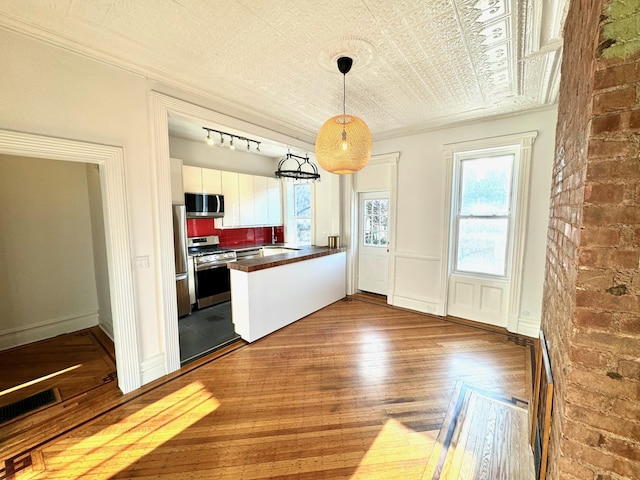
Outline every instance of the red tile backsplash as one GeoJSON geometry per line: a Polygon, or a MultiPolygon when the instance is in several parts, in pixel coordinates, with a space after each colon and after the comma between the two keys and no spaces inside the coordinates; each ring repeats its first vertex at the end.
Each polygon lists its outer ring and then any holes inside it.
{"type": "MultiPolygon", "coordinates": [[[[187,219],[187,237],[194,237],[215,235],[219,236],[220,246],[225,247],[271,243],[271,227],[256,227],[216,229],[214,219],[187,219]]],[[[284,243],[284,229],[282,225],[274,227],[278,243],[284,243]]]]}

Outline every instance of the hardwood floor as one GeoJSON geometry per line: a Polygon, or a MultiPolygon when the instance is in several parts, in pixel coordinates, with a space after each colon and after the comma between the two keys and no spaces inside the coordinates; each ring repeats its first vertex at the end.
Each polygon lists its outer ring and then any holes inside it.
{"type": "Polygon", "coordinates": [[[18,459],[8,478],[25,479],[171,478],[270,479],[422,479],[457,381],[464,381],[504,396],[525,398],[529,380],[526,373],[528,350],[503,335],[399,309],[351,299],[334,304],[259,341],[196,368],[133,398],[108,412],[18,459]]]}
{"type": "Polygon", "coordinates": [[[96,408],[89,408],[85,413],[80,406],[87,396],[104,401],[104,397],[121,396],[116,380],[115,354],[112,342],[98,326],[0,352],[0,366],[2,373],[0,380],[0,407],[4,407],[29,396],[53,388],[58,394],[58,402],[0,424],[0,460],[31,447],[58,434],[62,425],[74,426],[94,416],[96,408]]]}

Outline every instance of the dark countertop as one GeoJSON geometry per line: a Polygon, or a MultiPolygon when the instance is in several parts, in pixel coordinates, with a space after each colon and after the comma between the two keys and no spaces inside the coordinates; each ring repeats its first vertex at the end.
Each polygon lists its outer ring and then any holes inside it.
{"type": "MultiPolygon", "coordinates": [[[[264,257],[250,259],[227,263],[228,268],[246,272],[250,272],[311,259],[347,251],[346,247],[330,248],[326,246],[296,246],[297,250],[285,253],[271,255],[264,257]]],[[[269,244],[264,246],[270,246],[286,248],[284,244],[269,244]]],[[[241,248],[246,249],[246,247],[241,248]]]]}
{"type": "Polygon", "coordinates": [[[274,243],[276,244],[268,243],[260,243],[262,244],[244,245],[228,246],[222,247],[223,249],[230,250],[237,252],[240,252],[250,250],[258,249],[263,247],[286,248],[303,248],[301,247],[292,245],[284,243],[274,243]]]}

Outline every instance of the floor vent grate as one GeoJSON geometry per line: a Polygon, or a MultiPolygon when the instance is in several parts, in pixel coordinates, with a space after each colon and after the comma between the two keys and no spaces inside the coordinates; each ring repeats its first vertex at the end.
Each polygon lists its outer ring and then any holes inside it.
{"type": "Polygon", "coordinates": [[[50,404],[56,403],[58,400],[54,389],[48,389],[7,405],[0,407],[0,423],[4,423],[50,404]]]}

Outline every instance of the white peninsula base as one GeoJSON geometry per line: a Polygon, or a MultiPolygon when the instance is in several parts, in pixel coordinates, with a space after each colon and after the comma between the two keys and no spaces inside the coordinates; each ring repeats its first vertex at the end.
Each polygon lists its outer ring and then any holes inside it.
{"type": "Polygon", "coordinates": [[[300,319],[346,296],[346,252],[340,252],[333,254],[249,272],[230,269],[232,300],[232,316],[236,331],[245,341],[252,342],[300,319]]]}

